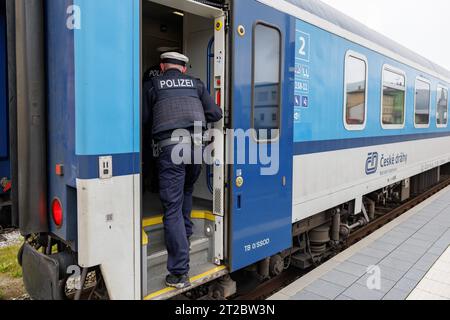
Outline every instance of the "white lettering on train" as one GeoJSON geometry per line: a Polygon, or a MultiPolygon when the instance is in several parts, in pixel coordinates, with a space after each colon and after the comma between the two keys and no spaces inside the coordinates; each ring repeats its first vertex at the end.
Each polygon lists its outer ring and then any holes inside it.
{"type": "Polygon", "coordinates": [[[194,81],[189,79],[170,79],[166,80],[160,80],[159,84],[161,89],[180,88],[194,88],[194,81]]]}
{"type": "Polygon", "coordinates": [[[81,28],[81,8],[77,5],[71,5],[67,8],[66,12],[68,15],[67,22],[66,20],[66,25],[69,30],[80,30],[81,28]]]}

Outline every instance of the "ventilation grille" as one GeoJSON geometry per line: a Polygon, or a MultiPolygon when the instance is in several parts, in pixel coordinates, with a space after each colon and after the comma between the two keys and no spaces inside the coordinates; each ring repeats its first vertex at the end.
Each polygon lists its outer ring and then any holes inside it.
{"type": "Polygon", "coordinates": [[[216,188],[214,192],[214,213],[218,215],[221,215],[222,213],[222,191],[220,188],[216,188]]]}

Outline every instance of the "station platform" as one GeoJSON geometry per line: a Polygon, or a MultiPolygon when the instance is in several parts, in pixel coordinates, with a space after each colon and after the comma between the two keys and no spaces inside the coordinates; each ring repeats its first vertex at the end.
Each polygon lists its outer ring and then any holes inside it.
{"type": "Polygon", "coordinates": [[[450,187],[448,187],[340,254],[326,262],[292,284],[269,298],[269,300],[450,300],[450,187]]]}

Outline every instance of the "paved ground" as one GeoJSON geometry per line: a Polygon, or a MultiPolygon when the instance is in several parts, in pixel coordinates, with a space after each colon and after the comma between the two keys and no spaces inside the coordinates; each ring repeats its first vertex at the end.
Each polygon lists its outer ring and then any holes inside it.
{"type": "Polygon", "coordinates": [[[354,246],[342,253],[275,295],[269,299],[294,300],[393,300],[416,299],[450,299],[450,250],[446,252],[450,245],[450,188],[447,188],[354,246]]]}
{"type": "Polygon", "coordinates": [[[439,259],[433,266],[430,270],[410,295],[407,299],[414,300],[425,300],[429,299],[436,300],[450,300],[450,247],[439,259]]]}

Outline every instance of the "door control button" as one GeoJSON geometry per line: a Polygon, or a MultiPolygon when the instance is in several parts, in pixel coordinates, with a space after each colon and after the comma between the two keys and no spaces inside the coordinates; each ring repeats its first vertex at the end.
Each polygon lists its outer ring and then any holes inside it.
{"type": "Polygon", "coordinates": [[[243,177],[238,177],[236,180],[236,185],[239,189],[240,188],[243,186],[244,182],[244,181],[243,177]]]}

